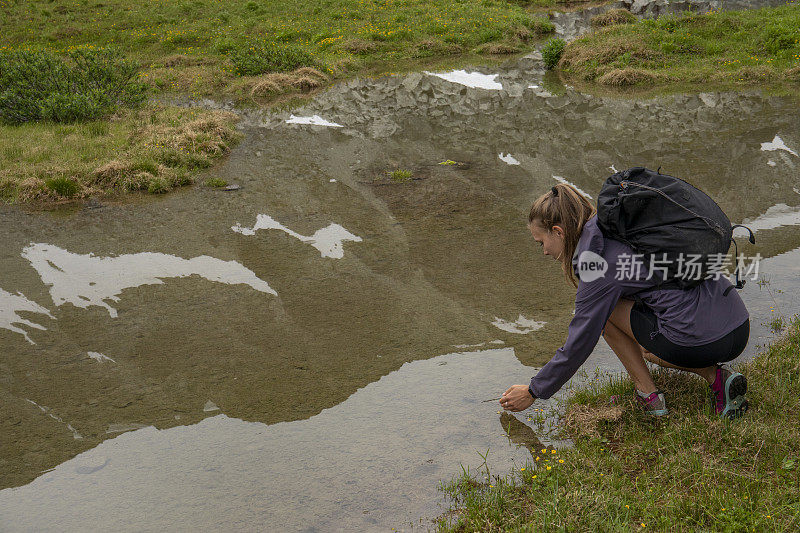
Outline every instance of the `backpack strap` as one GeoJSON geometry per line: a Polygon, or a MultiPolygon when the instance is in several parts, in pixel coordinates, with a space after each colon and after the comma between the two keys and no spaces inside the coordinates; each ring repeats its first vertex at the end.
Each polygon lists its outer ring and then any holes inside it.
{"type": "MultiPolygon", "coordinates": [[[[735,271],[736,279],[735,289],[742,289],[747,281],[739,278],[740,270],[738,263],[735,271]]],[[[749,232],[749,237],[748,239],[751,244],[755,244],[755,238],[751,229],[746,226],[740,224],[732,225],[732,230],[738,227],[741,227],[745,229],[749,232]]],[[[731,241],[733,242],[735,250],[734,258],[738,257],[738,248],[736,240],[731,237],[731,241]]],[[[723,296],[727,296],[731,289],[735,287],[732,285],[724,291],[723,296]]]]}

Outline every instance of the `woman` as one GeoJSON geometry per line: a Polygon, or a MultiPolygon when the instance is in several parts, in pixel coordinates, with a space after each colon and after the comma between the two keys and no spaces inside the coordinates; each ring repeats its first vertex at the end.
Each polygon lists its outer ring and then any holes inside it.
{"type": "Polygon", "coordinates": [[[646,265],[638,275],[618,275],[630,270],[631,247],[619,241],[606,238],[598,227],[595,208],[573,187],[560,183],[533,203],[529,216],[530,232],[545,254],[560,262],[567,281],[577,288],[574,319],[570,322],[567,341],[531,381],[530,385],[513,385],[501,396],[500,403],[505,410],[518,411],[528,408],[536,398],[548,399],[563,386],[591,354],[601,334],[623,364],[634,384],[636,397],[650,415],[661,416],[668,414],[664,393],[656,388],[645,361],[699,375],[709,383],[716,412],[719,416],[734,418],[746,412],[746,378],[719,365],[732,360],[744,350],[749,337],[749,314],[737,292],[732,290],[722,295],[731,284],[728,278],[708,279],[691,289],[656,289],[640,292],[657,284],[657,275],[649,279],[646,265]],[[595,280],[593,275],[576,282],[576,271],[580,257],[591,257],[608,264],[606,272],[595,280]],[[638,291],[641,302],[635,305],[631,296],[638,291]]]}

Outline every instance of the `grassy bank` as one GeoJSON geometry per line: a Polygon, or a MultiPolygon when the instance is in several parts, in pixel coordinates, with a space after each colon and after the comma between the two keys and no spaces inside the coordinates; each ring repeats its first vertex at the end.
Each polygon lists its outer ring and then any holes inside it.
{"type": "Polygon", "coordinates": [[[574,82],[590,82],[605,86],[654,85],[673,85],[684,86],[710,83],[733,88],[746,86],[773,87],[795,92],[800,91],[800,5],[788,4],[783,7],[734,12],[714,12],[707,14],[685,14],[629,23],[608,25],[569,43],[558,65],[562,75],[574,82]]]}
{"type": "Polygon", "coordinates": [[[444,531],[603,531],[626,530],[686,531],[796,531],[800,525],[800,377],[800,319],[789,323],[785,336],[740,368],[748,379],[750,411],[738,421],[723,421],[698,406],[706,405],[707,385],[698,379],[675,372],[658,372],[656,382],[666,392],[671,412],[664,420],[654,420],[634,405],[631,382],[619,379],[580,392],[570,400],[562,430],[576,440],[574,448],[533,450],[534,460],[519,471],[485,481],[485,473],[460,478],[443,487],[452,500],[452,510],[441,518],[439,526],[444,531]],[[612,406],[609,401],[611,394],[620,394],[623,401],[612,406]]]}
{"type": "MultiPolygon", "coordinates": [[[[530,14],[530,4],[493,0],[300,0],[293,2],[214,0],[107,0],[101,3],[84,0],[0,0],[0,63],[20,64],[18,57],[10,62],[2,58],[25,52],[21,67],[0,68],[0,96],[14,82],[23,89],[43,83],[61,87],[59,95],[16,95],[2,99],[1,108],[16,102],[18,108],[1,114],[14,119],[15,126],[5,119],[0,126],[0,196],[7,201],[60,201],[133,189],[160,192],[193,181],[194,172],[225,152],[235,139],[232,119],[215,113],[166,110],[158,106],[117,106],[77,97],[95,82],[83,80],[75,89],[80,66],[66,57],[83,51],[114,50],[121,59],[103,62],[103,77],[142,87],[147,96],[210,96],[248,101],[260,105],[313,92],[338,78],[360,72],[378,73],[415,60],[454,57],[463,54],[503,54],[531,49],[535,39],[554,30],[546,18],[530,14]],[[184,143],[183,129],[193,138],[200,123],[210,124],[200,142],[184,143]],[[26,80],[44,67],[54,74],[40,75],[35,85],[26,80]],[[173,140],[166,127],[177,128],[177,138],[173,140]],[[84,112],[89,105],[99,104],[91,113],[84,112]],[[132,64],[136,75],[129,79],[132,64]]],[[[139,95],[138,89],[130,91],[130,101],[139,95]]]]}
{"type": "Polygon", "coordinates": [[[52,202],[131,191],[162,193],[193,182],[196,171],[210,166],[214,160],[226,154],[239,137],[232,127],[237,118],[232,113],[172,108],[152,104],[136,110],[121,110],[108,118],[65,124],[46,122],[26,123],[18,126],[0,125],[0,197],[7,201],[25,202],[29,201],[52,202]]]}

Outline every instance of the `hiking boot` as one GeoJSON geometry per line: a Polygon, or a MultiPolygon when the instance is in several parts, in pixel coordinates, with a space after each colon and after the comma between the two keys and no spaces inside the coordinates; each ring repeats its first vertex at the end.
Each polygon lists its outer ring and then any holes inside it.
{"type": "Polygon", "coordinates": [[[644,397],[638,390],[634,389],[636,399],[644,408],[647,414],[654,416],[664,416],[668,414],[664,393],[658,390],[644,397]]]}
{"type": "Polygon", "coordinates": [[[731,371],[719,365],[716,371],[716,378],[714,382],[711,386],[711,401],[717,415],[724,418],[734,419],[744,414],[748,408],[748,402],[745,397],[747,389],[747,380],[742,374],[731,371]]]}

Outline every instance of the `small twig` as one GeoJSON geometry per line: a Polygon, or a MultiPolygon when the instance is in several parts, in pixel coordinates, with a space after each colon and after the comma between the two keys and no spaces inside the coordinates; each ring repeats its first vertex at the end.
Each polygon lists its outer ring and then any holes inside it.
{"type": "Polygon", "coordinates": [[[753,464],[753,468],[755,468],[755,463],[756,465],[757,458],[762,448],[764,443],[762,441],[761,445],[758,450],[754,456],[753,464]]]}
{"type": "Polygon", "coordinates": [[[500,397],[492,399],[482,401],[482,403],[486,403],[496,401],[498,401],[502,398],[500,397]]]}

